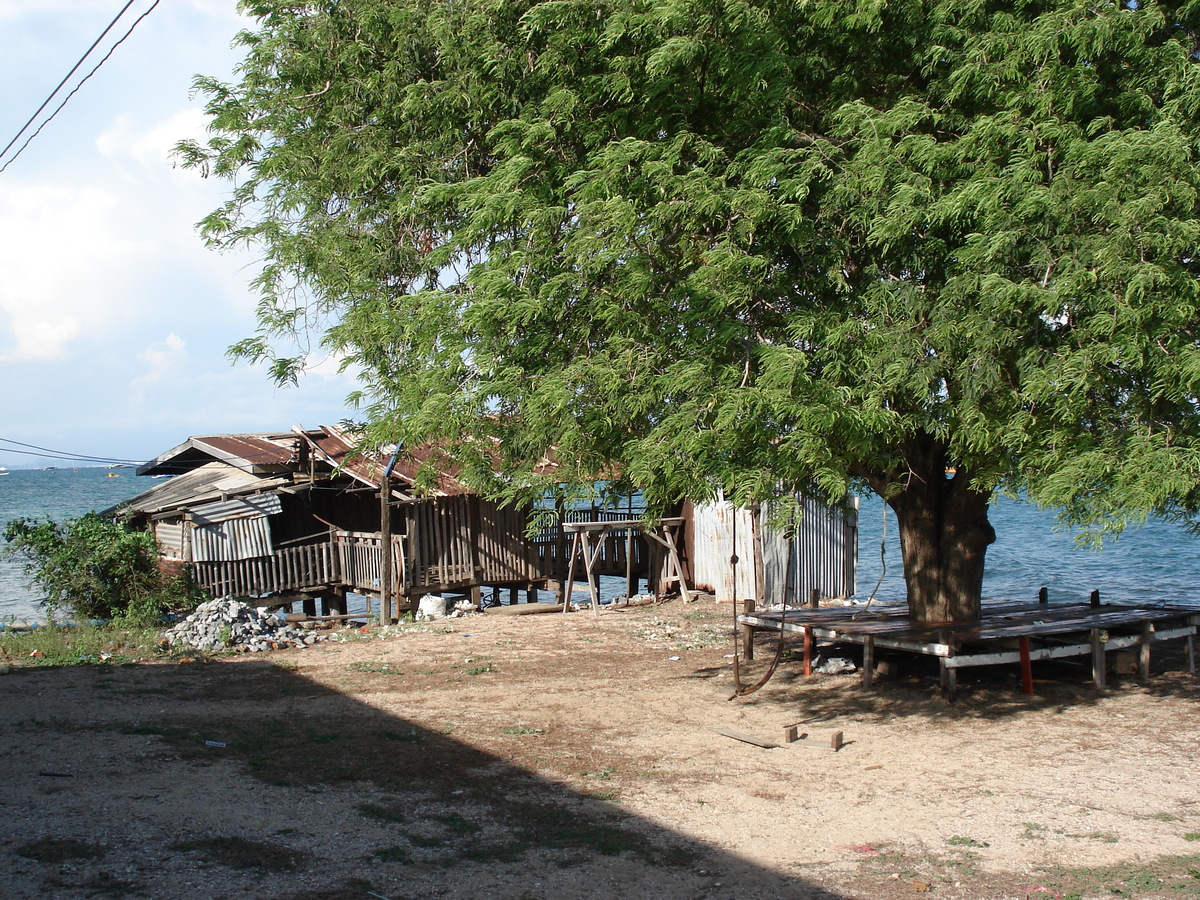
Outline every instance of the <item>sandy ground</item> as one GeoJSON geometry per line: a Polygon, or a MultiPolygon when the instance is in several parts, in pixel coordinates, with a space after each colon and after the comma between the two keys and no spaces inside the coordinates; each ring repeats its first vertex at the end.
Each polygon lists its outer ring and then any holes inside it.
{"type": "MultiPolygon", "coordinates": [[[[1199,897],[1200,884],[1200,685],[1175,655],[1159,653],[1149,684],[1120,679],[1096,692],[1082,668],[1036,669],[1038,697],[1020,695],[1012,672],[990,671],[950,705],[939,696],[933,672],[917,666],[868,692],[853,675],[803,677],[789,660],[760,692],[734,701],[729,616],[710,602],[672,603],[601,614],[479,615],[417,627],[354,631],[316,649],[122,666],[18,669],[0,679],[0,897],[286,898],[292,900],[441,897],[540,900],[611,897],[707,898],[887,898],[924,894],[955,898],[1199,897]],[[713,732],[719,726],[777,742],[794,722],[810,735],[804,746],[763,749],[713,732]],[[835,729],[848,743],[837,753],[822,748],[835,729]]],[[[756,680],[775,646],[766,635],[748,677],[756,680]]]]}

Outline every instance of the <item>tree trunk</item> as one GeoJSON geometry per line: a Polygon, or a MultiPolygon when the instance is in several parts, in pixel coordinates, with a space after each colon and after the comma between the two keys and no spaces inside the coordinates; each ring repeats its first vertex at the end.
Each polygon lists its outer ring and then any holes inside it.
{"type": "Polygon", "coordinates": [[[981,594],[986,549],[996,538],[987,515],[991,493],[971,489],[967,472],[947,473],[944,451],[930,440],[921,452],[905,454],[910,470],[907,488],[888,501],[897,519],[910,616],[921,622],[956,622],[976,620],[981,617],[981,594]]]}

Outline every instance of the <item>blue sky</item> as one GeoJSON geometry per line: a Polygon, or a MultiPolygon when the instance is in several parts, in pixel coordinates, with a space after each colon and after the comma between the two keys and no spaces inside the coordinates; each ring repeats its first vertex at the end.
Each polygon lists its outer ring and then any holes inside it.
{"type": "MultiPolygon", "coordinates": [[[[194,223],[219,204],[229,185],[174,167],[169,151],[179,139],[204,135],[202,99],[189,96],[195,74],[230,77],[239,57],[229,44],[237,31],[251,23],[238,17],[235,0],[163,0],[0,178],[0,438],[92,456],[145,460],[195,434],[268,430],[333,423],[351,414],[342,402],[355,385],[329,362],[319,366],[295,388],[275,388],[263,369],[227,360],[226,347],[253,332],[255,298],[247,286],[258,269],[253,255],[229,256],[205,248],[194,223]]],[[[0,148],[12,137],[124,5],[125,0],[0,0],[0,148]]],[[[95,61],[154,0],[136,0],[95,56],[95,61]]],[[[20,448],[0,440],[0,466],[54,463],[12,451],[20,448]]],[[[73,77],[72,84],[92,68],[89,62],[73,77]]]]}

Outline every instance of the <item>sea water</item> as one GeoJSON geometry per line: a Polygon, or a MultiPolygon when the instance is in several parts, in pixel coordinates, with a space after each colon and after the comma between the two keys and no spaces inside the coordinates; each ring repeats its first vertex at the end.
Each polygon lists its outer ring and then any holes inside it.
{"type": "MultiPolygon", "coordinates": [[[[1129,529],[1099,552],[1075,547],[1074,533],[1057,527],[1053,512],[1001,497],[989,511],[998,539],[987,551],[983,592],[985,601],[1036,599],[1038,590],[1045,585],[1052,603],[1086,599],[1091,590],[1099,589],[1104,600],[1149,602],[1200,598],[1196,583],[1200,562],[1200,541],[1179,524],[1154,521],[1129,529]]],[[[0,477],[0,525],[14,518],[49,518],[59,522],[115,505],[156,484],[152,479],[136,477],[133,469],[63,468],[51,470],[14,470],[0,477]]],[[[856,598],[864,600],[874,592],[876,602],[903,602],[905,593],[895,519],[876,496],[860,499],[859,524],[859,558],[856,598]]],[[[0,549],[0,621],[45,618],[36,588],[30,586],[19,561],[0,549]]],[[[623,578],[603,578],[602,599],[609,599],[624,590],[623,578]]],[[[350,613],[366,607],[364,599],[352,596],[350,613]]],[[[586,601],[587,591],[581,584],[575,592],[575,600],[586,601]]]]}
{"type": "MultiPolygon", "coordinates": [[[[1102,600],[1150,603],[1200,599],[1197,576],[1200,565],[1200,538],[1194,537],[1181,524],[1154,520],[1128,528],[1097,551],[1076,545],[1077,532],[1059,526],[1054,512],[1026,502],[1001,497],[994,500],[988,516],[996,532],[996,541],[986,551],[983,601],[1036,600],[1039,588],[1046,587],[1050,603],[1086,600],[1092,590],[1099,590],[1102,600]]],[[[865,600],[878,583],[876,602],[903,602],[905,592],[896,520],[891,512],[876,495],[860,498],[857,597],[865,600]]]]}
{"type": "MultiPolygon", "coordinates": [[[[60,523],[78,517],[89,511],[108,509],[157,483],[148,478],[138,478],[132,468],[83,467],[40,470],[12,470],[0,477],[0,528],[12,519],[50,519],[60,523]]],[[[0,540],[0,622],[13,618],[21,620],[46,618],[37,589],[31,586],[20,559],[14,557],[0,540]]]]}

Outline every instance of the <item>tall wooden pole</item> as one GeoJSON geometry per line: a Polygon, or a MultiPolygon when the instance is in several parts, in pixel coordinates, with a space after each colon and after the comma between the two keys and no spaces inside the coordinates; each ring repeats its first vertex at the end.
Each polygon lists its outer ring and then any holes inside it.
{"type": "Polygon", "coordinates": [[[390,464],[381,476],[380,496],[381,575],[379,621],[380,625],[390,625],[393,594],[393,560],[391,532],[390,497],[390,464]]]}

